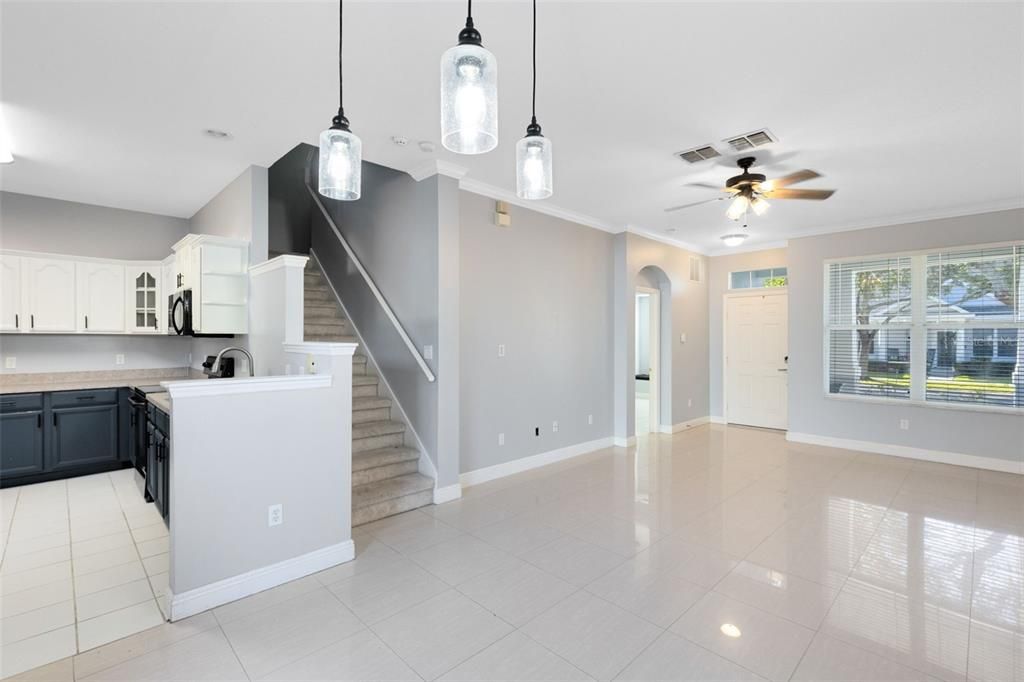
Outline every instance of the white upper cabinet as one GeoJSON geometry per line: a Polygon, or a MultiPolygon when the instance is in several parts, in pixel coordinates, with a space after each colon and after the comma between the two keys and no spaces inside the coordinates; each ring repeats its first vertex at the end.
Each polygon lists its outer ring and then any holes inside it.
{"type": "Polygon", "coordinates": [[[121,264],[115,264],[96,262],[80,262],[76,264],[77,284],[77,330],[86,332],[120,333],[125,331],[125,267],[121,264]]]}
{"type": "Polygon", "coordinates": [[[162,300],[163,268],[161,262],[130,264],[126,269],[127,291],[127,329],[131,332],[163,333],[165,329],[160,324],[165,324],[163,310],[167,302],[162,300]]]}
{"type": "Polygon", "coordinates": [[[24,317],[21,313],[21,258],[16,256],[0,255],[0,331],[9,332],[14,332],[22,330],[22,322],[24,317]]]}
{"type": "Polygon", "coordinates": [[[21,259],[22,283],[22,316],[29,316],[29,324],[27,328],[22,323],[22,330],[41,332],[76,332],[76,306],[75,293],[76,283],[75,262],[71,260],[26,257],[21,259]]]}

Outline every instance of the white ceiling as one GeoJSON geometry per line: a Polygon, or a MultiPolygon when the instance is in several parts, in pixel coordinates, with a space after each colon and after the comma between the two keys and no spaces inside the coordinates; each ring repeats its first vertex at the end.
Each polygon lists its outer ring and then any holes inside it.
{"type": "MultiPolygon", "coordinates": [[[[734,229],[720,202],[667,215],[663,208],[712,196],[712,192],[684,187],[688,182],[723,182],[733,171],[712,162],[690,167],[672,152],[767,126],[778,137],[768,177],[808,166],[825,176],[800,187],[837,188],[838,193],[826,202],[776,201],[766,217],[751,219],[749,245],[768,244],[799,235],[1020,205],[1024,194],[1024,7],[1021,3],[871,2],[563,2],[539,1],[539,120],[555,148],[555,196],[544,203],[615,231],[631,228],[714,252],[721,249],[719,236],[734,229]]],[[[1,171],[4,190],[188,217],[249,164],[269,165],[300,141],[313,142],[336,110],[336,4],[332,2],[26,2],[3,0],[0,100],[16,162],[1,171]],[[207,127],[231,131],[233,139],[221,142],[201,135],[207,127]]],[[[514,189],[514,144],[529,123],[529,2],[476,2],[475,23],[500,63],[500,146],[486,156],[466,157],[393,145],[392,135],[438,142],[438,63],[441,52],[453,43],[465,17],[463,2],[373,2],[346,2],[346,110],[370,160],[406,170],[435,157],[467,167],[469,180],[509,191],[514,189]]]]}

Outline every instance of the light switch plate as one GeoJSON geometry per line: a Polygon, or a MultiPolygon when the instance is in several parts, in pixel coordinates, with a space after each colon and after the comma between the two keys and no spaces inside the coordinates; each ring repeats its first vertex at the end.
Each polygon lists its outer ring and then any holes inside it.
{"type": "Polygon", "coordinates": [[[505,443],[505,434],[503,433],[499,433],[498,436],[498,445],[502,447],[505,443]]]}
{"type": "Polygon", "coordinates": [[[499,344],[498,347],[497,354],[498,352],[498,357],[505,357],[506,352],[506,348],[504,344],[499,344]]]}
{"type": "Polygon", "coordinates": [[[125,363],[125,358],[124,354],[117,354],[115,357],[115,364],[118,365],[124,365],[125,363]]]}
{"type": "Polygon", "coordinates": [[[686,335],[685,333],[681,333],[680,336],[680,343],[686,343],[686,335]]]}
{"type": "Polygon", "coordinates": [[[423,348],[423,355],[425,360],[429,360],[433,359],[433,345],[425,345],[423,348]]]}
{"type": "Polygon", "coordinates": [[[283,523],[283,505],[279,504],[268,506],[268,527],[280,525],[283,523]]]}
{"type": "Polygon", "coordinates": [[[5,356],[5,369],[12,369],[16,368],[16,356],[5,356]]]}

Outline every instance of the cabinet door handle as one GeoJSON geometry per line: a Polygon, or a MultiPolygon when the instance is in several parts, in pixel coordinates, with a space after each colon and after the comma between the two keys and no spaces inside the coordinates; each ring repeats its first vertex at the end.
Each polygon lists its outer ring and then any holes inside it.
{"type": "Polygon", "coordinates": [[[2,401],[4,402],[0,402],[0,406],[5,407],[14,407],[16,403],[15,401],[2,401]]]}
{"type": "Polygon", "coordinates": [[[95,399],[95,396],[89,396],[78,396],[77,395],[76,400],[81,401],[90,401],[95,399]]]}
{"type": "Polygon", "coordinates": [[[31,328],[35,329],[34,328],[34,314],[31,314],[30,316],[30,320],[31,328]]]}
{"type": "Polygon", "coordinates": [[[88,329],[88,316],[86,315],[84,316],[85,322],[85,329],[88,329]]]}
{"type": "Polygon", "coordinates": [[[40,429],[42,428],[42,413],[38,413],[40,414],[37,414],[37,428],[40,429]]]}
{"type": "Polygon", "coordinates": [[[19,321],[19,316],[16,312],[15,317],[15,326],[16,328],[20,328],[19,321]]]}
{"type": "Polygon", "coordinates": [[[58,414],[54,412],[53,417],[53,426],[57,428],[58,422],[58,414]]]}

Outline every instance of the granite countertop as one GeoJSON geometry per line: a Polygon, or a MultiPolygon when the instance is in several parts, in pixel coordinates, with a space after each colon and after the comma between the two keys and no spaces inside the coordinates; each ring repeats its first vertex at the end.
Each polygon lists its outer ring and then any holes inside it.
{"type": "Polygon", "coordinates": [[[155,406],[162,411],[169,415],[171,412],[171,403],[168,392],[161,392],[159,393],[150,393],[146,395],[147,401],[155,406]]]}
{"type": "Polygon", "coordinates": [[[76,372],[19,374],[0,375],[0,394],[12,394],[57,391],[126,387],[157,385],[165,381],[176,381],[205,378],[201,373],[184,368],[168,369],[76,372]]]}

